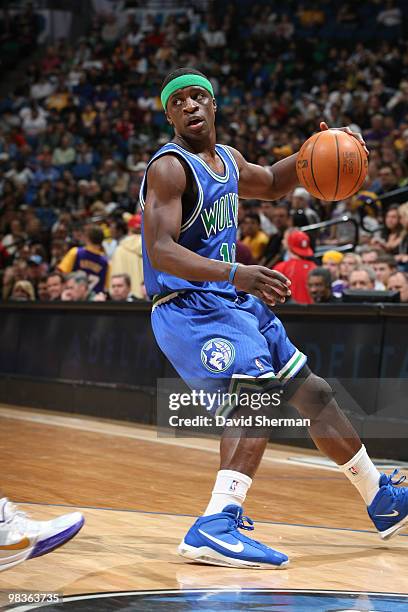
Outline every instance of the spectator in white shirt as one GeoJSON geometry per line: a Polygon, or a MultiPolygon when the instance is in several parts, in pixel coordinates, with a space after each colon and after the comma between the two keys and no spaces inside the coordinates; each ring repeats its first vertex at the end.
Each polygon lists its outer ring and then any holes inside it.
{"type": "Polygon", "coordinates": [[[53,84],[42,75],[41,75],[37,82],[33,83],[30,89],[30,97],[36,100],[42,100],[46,98],[53,93],[55,88],[53,84]]]}
{"type": "Polygon", "coordinates": [[[38,108],[36,106],[32,106],[24,115],[22,123],[22,128],[25,133],[27,137],[36,137],[45,132],[47,125],[47,121],[45,113],[40,113],[38,108]]]}
{"type": "Polygon", "coordinates": [[[226,41],[225,32],[219,29],[216,29],[215,23],[211,23],[207,31],[203,32],[202,36],[204,40],[208,47],[213,48],[218,48],[226,46],[226,41]]]}
{"type": "Polygon", "coordinates": [[[131,30],[127,36],[126,41],[127,39],[127,43],[131,46],[136,46],[140,43],[143,38],[143,35],[140,31],[139,25],[135,22],[132,26],[131,30]]]}
{"type": "Polygon", "coordinates": [[[20,186],[24,187],[33,179],[34,175],[30,168],[26,167],[26,166],[23,160],[19,160],[12,163],[13,168],[6,173],[6,178],[10,179],[14,182],[16,186],[20,186]]]}

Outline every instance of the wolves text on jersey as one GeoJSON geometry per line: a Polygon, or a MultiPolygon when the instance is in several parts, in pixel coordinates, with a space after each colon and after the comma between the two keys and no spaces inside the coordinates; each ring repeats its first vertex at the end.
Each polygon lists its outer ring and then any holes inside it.
{"type": "Polygon", "coordinates": [[[210,207],[203,210],[201,218],[208,238],[211,234],[215,234],[233,226],[238,227],[238,193],[231,192],[222,196],[213,203],[210,207]]]}

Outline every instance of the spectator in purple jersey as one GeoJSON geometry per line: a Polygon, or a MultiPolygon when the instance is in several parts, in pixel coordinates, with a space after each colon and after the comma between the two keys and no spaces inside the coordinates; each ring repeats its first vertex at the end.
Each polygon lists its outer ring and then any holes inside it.
{"type": "Polygon", "coordinates": [[[102,246],[104,238],[103,230],[99,226],[92,225],[87,227],[85,234],[85,246],[71,248],[58,265],[58,269],[66,275],[79,270],[85,272],[88,277],[90,291],[97,293],[101,292],[109,287],[110,277],[110,266],[102,246]]]}

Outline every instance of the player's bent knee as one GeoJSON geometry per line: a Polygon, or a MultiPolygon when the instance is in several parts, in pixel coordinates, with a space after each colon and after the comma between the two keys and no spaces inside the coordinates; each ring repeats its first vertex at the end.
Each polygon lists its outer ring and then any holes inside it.
{"type": "Polygon", "coordinates": [[[316,419],[325,408],[329,404],[333,397],[333,392],[328,382],[324,379],[312,373],[311,373],[299,388],[293,397],[290,403],[297,408],[300,413],[313,419],[316,419]]]}

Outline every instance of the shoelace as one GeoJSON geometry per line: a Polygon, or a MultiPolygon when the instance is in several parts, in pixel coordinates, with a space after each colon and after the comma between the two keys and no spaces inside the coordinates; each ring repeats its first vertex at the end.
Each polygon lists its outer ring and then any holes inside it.
{"type": "MultiPolygon", "coordinates": [[[[243,517],[242,508],[240,508],[235,517],[231,521],[231,530],[235,530],[239,528],[240,529],[250,531],[254,530],[254,523],[252,519],[244,515],[243,517]]],[[[262,543],[252,538],[251,537],[251,541],[256,544],[263,546],[262,543]]]]}
{"type": "Polygon", "coordinates": [[[405,475],[401,475],[399,479],[397,480],[393,480],[393,478],[399,474],[399,469],[394,469],[394,470],[390,476],[388,476],[388,484],[390,484],[394,486],[397,486],[405,481],[407,477],[405,475]]]}
{"type": "Polygon", "coordinates": [[[246,516],[243,516],[242,512],[242,508],[240,508],[234,520],[234,527],[239,529],[251,531],[254,530],[254,524],[253,520],[246,516]],[[248,523],[247,525],[244,523],[248,523]]]}
{"type": "Polygon", "coordinates": [[[397,488],[398,485],[402,483],[406,480],[406,475],[401,475],[397,480],[392,479],[399,474],[399,470],[395,469],[392,474],[388,478],[388,484],[392,484],[391,492],[394,502],[404,495],[405,495],[405,488],[397,488]]]}

